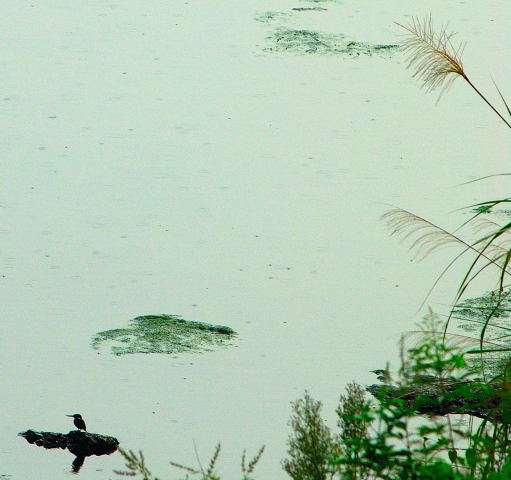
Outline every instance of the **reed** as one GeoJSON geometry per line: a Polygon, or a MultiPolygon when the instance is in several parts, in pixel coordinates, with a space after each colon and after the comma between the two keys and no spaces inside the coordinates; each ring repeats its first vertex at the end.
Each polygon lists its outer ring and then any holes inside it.
{"type": "MultiPolygon", "coordinates": [[[[499,117],[511,129],[511,124],[476,86],[465,72],[461,58],[466,45],[464,42],[455,47],[453,42],[456,32],[449,32],[446,25],[437,31],[434,27],[431,16],[421,20],[415,17],[408,25],[396,24],[405,30],[404,39],[400,44],[408,59],[408,68],[414,68],[413,77],[421,81],[424,89],[428,92],[441,88],[437,103],[457,77],[462,77],[467,83],[499,117]]],[[[495,86],[510,117],[511,111],[496,84],[495,86]]]]}
{"type": "MultiPolygon", "coordinates": [[[[511,273],[511,221],[501,225],[494,221],[483,219],[481,215],[489,212],[498,205],[511,202],[511,197],[478,203],[467,207],[476,211],[469,220],[465,221],[454,232],[449,232],[430,221],[404,209],[394,208],[383,215],[382,219],[393,234],[401,235],[404,240],[408,240],[415,259],[421,260],[433,252],[445,247],[455,245],[461,250],[446,266],[437,278],[420,308],[444,275],[462,256],[473,255],[469,265],[460,282],[453,300],[453,306],[445,323],[444,338],[456,307],[463,298],[472,282],[484,271],[491,267],[496,268],[497,280],[494,309],[490,311],[482,325],[479,337],[480,351],[484,351],[483,345],[486,333],[492,318],[509,294],[506,289],[511,273]],[[476,236],[471,239],[464,239],[458,232],[467,225],[471,225],[476,236]]],[[[430,16],[422,20],[415,18],[407,25],[398,24],[405,32],[401,46],[408,62],[407,67],[414,70],[413,77],[421,81],[423,88],[428,92],[440,89],[439,100],[457,78],[461,77],[485,102],[510,129],[511,124],[473,83],[464,69],[462,56],[466,43],[454,44],[455,33],[448,30],[446,26],[436,30],[430,16]]],[[[508,114],[511,119],[511,110],[496,84],[495,86],[508,114]]]]}

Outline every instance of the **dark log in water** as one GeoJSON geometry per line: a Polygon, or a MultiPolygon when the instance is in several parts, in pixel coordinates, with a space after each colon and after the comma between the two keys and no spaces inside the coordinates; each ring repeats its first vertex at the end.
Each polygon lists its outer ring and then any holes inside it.
{"type": "Polygon", "coordinates": [[[56,448],[67,449],[77,457],[85,457],[95,455],[101,455],[110,454],[116,451],[119,444],[118,440],[114,437],[91,433],[85,431],[75,430],[66,434],[51,432],[45,432],[30,430],[18,434],[23,437],[30,443],[48,449],[52,449],[56,448]]]}
{"type": "Polygon", "coordinates": [[[414,409],[419,414],[435,415],[460,414],[468,414],[488,421],[500,423],[511,423],[511,413],[504,406],[506,396],[501,383],[487,383],[476,381],[451,381],[444,379],[429,378],[425,381],[412,382],[402,386],[387,384],[376,384],[368,386],[366,390],[379,399],[400,399],[404,401],[406,406],[414,409]]]}

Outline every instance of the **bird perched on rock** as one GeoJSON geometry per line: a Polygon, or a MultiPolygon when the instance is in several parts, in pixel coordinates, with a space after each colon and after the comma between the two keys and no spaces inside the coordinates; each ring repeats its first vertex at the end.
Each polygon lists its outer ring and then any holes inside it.
{"type": "Polygon", "coordinates": [[[86,425],[81,415],[79,414],[75,414],[71,415],[66,415],[66,416],[74,418],[74,420],[73,422],[75,426],[76,427],[80,430],[82,430],[86,431],[86,425]]]}
{"type": "Polygon", "coordinates": [[[390,373],[388,369],[376,369],[369,372],[376,374],[378,380],[383,383],[390,383],[391,379],[390,373]]]}

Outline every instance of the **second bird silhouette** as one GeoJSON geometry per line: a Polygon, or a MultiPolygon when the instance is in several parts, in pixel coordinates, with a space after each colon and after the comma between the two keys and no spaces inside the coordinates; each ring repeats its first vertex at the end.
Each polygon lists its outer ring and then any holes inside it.
{"type": "Polygon", "coordinates": [[[86,425],[81,415],[79,414],[75,414],[71,415],[66,415],[66,416],[74,418],[73,424],[74,422],[74,424],[78,429],[86,431],[86,425]]]}

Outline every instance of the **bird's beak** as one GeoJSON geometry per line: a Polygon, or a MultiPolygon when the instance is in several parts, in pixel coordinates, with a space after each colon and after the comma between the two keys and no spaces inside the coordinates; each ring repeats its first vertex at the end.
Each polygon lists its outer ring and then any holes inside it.
{"type": "Polygon", "coordinates": [[[69,417],[73,417],[73,415],[65,415],[69,417]]]}

